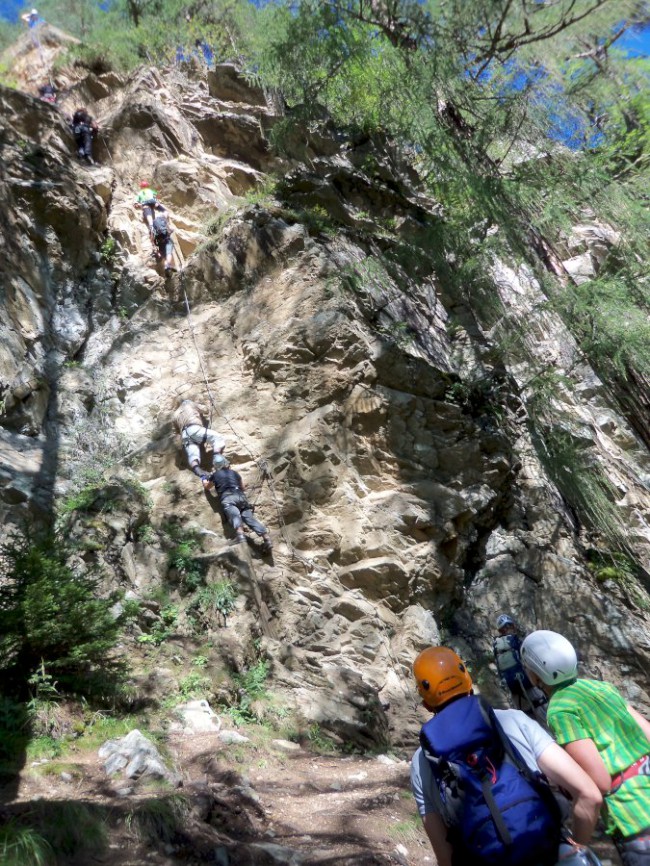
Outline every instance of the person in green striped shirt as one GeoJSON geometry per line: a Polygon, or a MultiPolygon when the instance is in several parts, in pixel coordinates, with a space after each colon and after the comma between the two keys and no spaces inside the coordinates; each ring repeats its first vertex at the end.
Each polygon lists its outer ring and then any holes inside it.
{"type": "Polygon", "coordinates": [[[577,656],[574,648],[568,640],[556,632],[541,630],[531,633],[524,641],[521,648],[522,662],[529,678],[549,696],[547,722],[557,741],[594,781],[604,797],[604,817],[607,832],[613,838],[624,866],[650,866],[650,723],[625,701],[616,688],[605,682],[577,678],[577,656]]]}

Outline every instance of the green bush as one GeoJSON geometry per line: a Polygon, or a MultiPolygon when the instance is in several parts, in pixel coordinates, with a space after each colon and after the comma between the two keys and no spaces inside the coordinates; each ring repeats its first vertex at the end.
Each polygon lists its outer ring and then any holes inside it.
{"type": "Polygon", "coordinates": [[[5,826],[0,828],[0,863],[4,866],[44,866],[49,866],[53,861],[53,853],[51,847],[45,839],[30,827],[19,826],[15,821],[10,821],[5,826]]]}
{"type": "Polygon", "coordinates": [[[195,553],[199,546],[198,540],[192,535],[180,540],[170,552],[168,558],[169,566],[177,572],[181,581],[189,591],[193,591],[203,582],[205,571],[204,564],[195,559],[195,553]]]}
{"type": "Polygon", "coordinates": [[[251,705],[257,700],[267,697],[267,692],[265,686],[269,671],[269,662],[265,660],[260,660],[243,672],[232,677],[238,687],[236,704],[229,709],[231,716],[236,722],[244,722],[256,720],[251,705]]]}
{"type": "Polygon", "coordinates": [[[76,573],[66,564],[65,551],[60,541],[51,534],[40,539],[16,534],[1,549],[6,567],[4,582],[0,586],[0,671],[15,694],[26,694],[28,680],[40,670],[56,677],[58,691],[89,694],[105,691],[108,684],[107,676],[117,677],[122,666],[109,655],[118,638],[120,627],[110,613],[111,600],[96,598],[96,582],[88,573],[76,573]]]}
{"type": "Polygon", "coordinates": [[[223,623],[226,624],[227,618],[234,608],[237,597],[237,589],[231,580],[225,579],[203,587],[197,591],[188,609],[190,615],[196,617],[203,626],[210,628],[217,624],[219,617],[223,617],[223,623]]]}

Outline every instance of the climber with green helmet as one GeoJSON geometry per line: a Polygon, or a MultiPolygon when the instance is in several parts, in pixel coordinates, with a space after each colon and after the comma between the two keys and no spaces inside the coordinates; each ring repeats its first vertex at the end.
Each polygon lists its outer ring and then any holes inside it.
{"type": "Polygon", "coordinates": [[[521,647],[522,662],[531,681],[543,690],[549,698],[547,718],[549,726],[558,742],[595,782],[604,798],[604,816],[607,834],[612,836],[624,866],[650,866],[650,722],[626,702],[616,687],[601,681],[577,678],[578,661],[575,647],[563,636],[553,631],[539,630],[527,636],[521,647]]]}
{"type": "Polygon", "coordinates": [[[272,544],[268,530],[264,525],[253,516],[253,508],[248,501],[244,493],[244,484],[240,474],[230,468],[230,463],[223,454],[215,454],[213,462],[215,471],[206,478],[202,479],[205,491],[215,489],[225,516],[236,535],[234,540],[237,544],[245,541],[243,523],[258,535],[262,537],[263,543],[261,548],[262,552],[270,552],[272,544]]]}
{"type": "Polygon", "coordinates": [[[152,224],[157,211],[165,211],[164,207],[158,203],[157,198],[158,193],[150,185],[148,181],[142,180],[139,184],[140,190],[133,205],[137,208],[141,208],[143,220],[148,228],[150,236],[153,242],[152,224]]]}

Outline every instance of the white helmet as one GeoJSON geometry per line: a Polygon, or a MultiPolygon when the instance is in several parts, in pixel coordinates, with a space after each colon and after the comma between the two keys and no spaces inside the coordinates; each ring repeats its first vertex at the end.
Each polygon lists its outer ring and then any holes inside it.
{"type": "Polygon", "coordinates": [[[521,659],[524,666],[537,675],[547,685],[557,685],[575,679],[577,675],[577,655],[571,643],[563,636],[555,632],[547,630],[536,630],[526,637],[521,646],[521,659]]]}
{"type": "Polygon", "coordinates": [[[218,452],[213,455],[213,466],[215,470],[221,469],[225,469],[229,468],[230,464],[229,460],[222,453],[218,452]]]}
{"type": "Polygon", "coordinates": [[[509,615],[505,614],[500,614],[496,621],[496,629],[500,630],[508,625],[515,625],[514,621],[509,615]]]}

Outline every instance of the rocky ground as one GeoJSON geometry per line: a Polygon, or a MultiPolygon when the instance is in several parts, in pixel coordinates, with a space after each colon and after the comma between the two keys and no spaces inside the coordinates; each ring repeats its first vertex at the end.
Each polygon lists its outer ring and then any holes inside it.
{"type": "MultiPolygon", "coordinates": [[[[296,743],[275,738],[272,732],[250,725],[238,730],[248,736],[247,743],[225,744],[219,734],[170,735],[163,748],[167,756],[181,771],[182,785],[173,791],[151,785],[132,786],[118,777],[108,780],[95,751],[73,750],[64,759],[35,761],[23,771],[18,795],[5,814],[16,816],[31,808],[47,810],[48,805],[82,804],[106,829],[75,858],[64,861],[71,865],[95,863],[111,866],[178,866],[213,862],[225,866],[324,866],[331,863],[340,866],[435,866],[436,862],[420,823],[410,791],[408,762],[393,755],[357,756],[314,752],[315,743],[303,748],[296,743]]],[[[605,866],[617,862],[612,845],[602,839],[593,845],[605,866]]]]}

